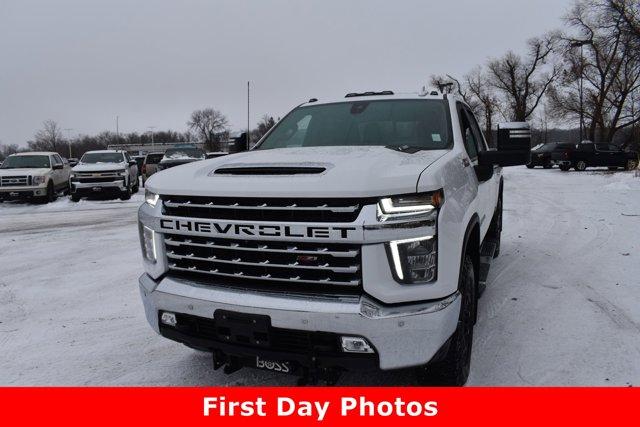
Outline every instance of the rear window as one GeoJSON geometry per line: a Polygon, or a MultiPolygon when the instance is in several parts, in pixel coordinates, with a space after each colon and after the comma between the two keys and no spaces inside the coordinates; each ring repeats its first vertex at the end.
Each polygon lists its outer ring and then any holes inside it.
{"type": "Polygon", "coordinates": [[[145,159],[145,163],[148,164],[156,164],[160,162],[164,155],[163,153],[158,153],[156,154],[148,154],[145,159]]]}
{"type": "Polygon", "coordinates": [[[195,159],[204,159],[205,155],[204,151],[196,148],[176,148],[172,149],[168,149],[164,154],[163,159],[168,160],[195,159]]]}
{"type": "Polygon", "coordinates": [[[256,149],[330,146],[411,146],[429,150],[443,149],[451,147],[451,131],[448,105],[445,100],[378,100],[374,101],[358,101],[300,107],[294,110],[282,120],[256,149]]]}

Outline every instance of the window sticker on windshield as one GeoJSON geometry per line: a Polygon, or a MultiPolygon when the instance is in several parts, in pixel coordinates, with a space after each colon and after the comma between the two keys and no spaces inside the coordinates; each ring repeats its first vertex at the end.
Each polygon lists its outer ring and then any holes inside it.
{"type": "Polygon", "coordinates": [[[441,142],[441,137],[439,133],[435,133],[431,135],[433,143],[434,142],[441,142]]]}

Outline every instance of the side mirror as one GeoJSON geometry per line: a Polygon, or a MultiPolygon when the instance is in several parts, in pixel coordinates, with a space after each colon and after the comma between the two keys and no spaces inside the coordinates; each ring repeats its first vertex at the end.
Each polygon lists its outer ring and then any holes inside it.
{"type": "Polygon", "coordinates": [[[62,164],[54,164],[52,167],[52,169],[57,170],[63,169],[64,165],[62,164]]]}
{"type": "Polygon", "coordinates": [[[527,165],[530,161],[531,136],[529,124],[525,122],[512,122],[498,125],[498,133],[497,150],[492,150],[479,153],[478,164],[481,166],[488,166],[493,165],[506,166],[527,165]]]}
{"type": "Polygon", "coordinates": [[[489,165],[481,165],[479,164],[474,166],[474,170],[477,178],[479,182],[483,182],[487,181],[492,178],[494,173],[494,169],[493,164],[489,165]]]}
{"type": "Polygon", "coordinates": [[[127,163],[131,166],[137,165],[137,162],[135,160],[131,160],[127,163]]]}

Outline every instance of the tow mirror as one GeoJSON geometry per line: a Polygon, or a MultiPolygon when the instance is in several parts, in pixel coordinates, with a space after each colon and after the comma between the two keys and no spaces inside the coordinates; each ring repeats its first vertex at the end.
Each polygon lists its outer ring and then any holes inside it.
{"type": "Polygon", "coordinates": [[[135,160],[131,160],[127,163],[131,166],[137,165],[137,162],[135,160]]]}
{"type": "Polygon", "coordinates": [[[507,166],[525,165],[530,162],[531,133],[528,122],[511,122],[509,123],[503,123],[498,125],[498,133],[497,150],[492,150],[480,152],[478,162],[480,166],[490,166],[494,165],[507,166]]]}

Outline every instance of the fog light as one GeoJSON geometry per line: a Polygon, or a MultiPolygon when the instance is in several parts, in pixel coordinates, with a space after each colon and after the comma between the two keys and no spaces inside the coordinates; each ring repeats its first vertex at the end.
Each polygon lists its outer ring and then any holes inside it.
{"type": "Polygon", "coordinates": [[[161,323],[162,323],[169,326],[174,327],[177,325],[177,321],[175,313],[167,312],[163,312],[161,316],[161,323]]]}
{"type": "Polygon", "coordinates": [[[342,348],[343,352],[354,353],[374,353],[374,350],[364,338],[358,337],[343,336],[341,339],[342,348]]]}

